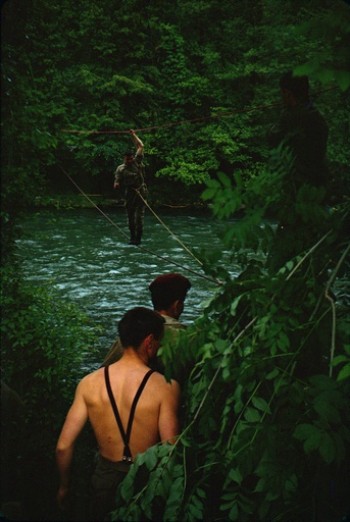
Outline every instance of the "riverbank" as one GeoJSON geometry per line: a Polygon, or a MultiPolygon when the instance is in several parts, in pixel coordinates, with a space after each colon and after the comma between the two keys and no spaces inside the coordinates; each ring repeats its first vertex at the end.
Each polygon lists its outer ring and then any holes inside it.
{"type": "MultiPolygon", "coordinates": [[[[34,199],[33,204],[34,209],[63,209],[90,208],[95,205],[101,208],[124,208],[124,202],[122,198],[113,198],[108,195],[88,193],[84,195],[80,194],[55,194],[42,196],[38,196],[34,199]]],[[[195,201],[184,198],[179,198],[175,200],[170,198],[152,198],[148,198],[148,203],[151,208],[158,209],[181,210],[210,212],[209,206],[204,202],[200,200],[195,201]]]]}
{"type": "MultiPolygon", "coordinates": [[[[205,188],[205,185],[194,185],[188,186],[182,183],[174,181],[166,183],[157,181],[157,183],[153,182],[148,185],[149,193],[147,200],[152,209],[182,209],[190,211],[200,211],[210,213],[210,206],[200,198],[205,188]]],[[[116,208],[124,206],[124,201],[117,191],[101,189],[100,190],[88,189],[81,187],[82,192],[78,191],[74,192],[67,190],[63,192],[52,190],[46,194],[36,196],[33,202],[34,208],[58,209],[72,208],[90,208],[95,205],[101,208],[116,208]]]]}

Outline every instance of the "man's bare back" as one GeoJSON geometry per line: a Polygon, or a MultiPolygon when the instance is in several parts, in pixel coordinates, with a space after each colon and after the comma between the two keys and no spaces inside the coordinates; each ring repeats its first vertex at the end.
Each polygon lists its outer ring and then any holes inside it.
{"type": "MultiPolygon", "coordinates": [[[[174,381],[168,383],[162,375],[155,372],[150,377],[142,393],[137,405],[137,413],[133,422],[129,446],[133,456],[144,451],[161,440],[171,439],[178,430],[176,413],[178,405],[177,401],[179,392],[178,384],[174,381]]],[[[93,428],[99,448],[100,454],[111,461],[122,461],[124,447],[107,392],[104,375],[104,369],[102,368],[82,379],[79,388],[87,409],[87,414],[93,428]]],[[[133,400],[144,376],[150,368],[136,360],[134,351],[126,349],[121,360],[109,366],[109,371],[111,386],[124,429],[126,429],[133,400]]]]}
{"type": "MultiPolygon", "coordinates": [[[[62,507],[69,491],[70,474],[75,442],[88,419],[94,431],[99,449],[100,458],[93,476],[95,506],[98,519],[102,519],[113,506],[116,485],[120,479],[120,472],[126,473],[126,469],[120,470],[118,465],[125,455],[124,451],[125,445],[115,416],[107,389],[105,368],[100,368],[83,378],[77,386],[74,400],[67,416],[56,446],[56,457],[60,478],[60,485],[57,495],[58,504],[62,507]],[[104,481],[99,479],[107,472],[109,484],[107,490],[104,481]]],[[[124,315],[118,326],[119,333],[124,349],[121,359],[108,367],[108,372],[111,391],[117,406],[124,432],[126,432],[133,401],[146,374],[150,372],[149,362],[156,356],[164,330],[164,320],[158,313],[138,306],[124,315]]],[[[172,442],[179,432],[178,411],[180,396],[180,387],[176,381],[167,382],[164,376],[152,371],[140,396],[135,410],[129,443],[129,447],[132,458],[160,441],[172,442]]]]}

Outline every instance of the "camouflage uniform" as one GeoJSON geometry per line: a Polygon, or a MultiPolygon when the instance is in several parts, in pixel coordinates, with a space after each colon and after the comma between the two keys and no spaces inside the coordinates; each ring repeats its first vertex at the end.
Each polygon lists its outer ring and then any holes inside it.
{"type": "Polygon", "coordinates": [[[139,154],[137,153],[133,162],[127,165],[125,163],[117,167],[115,174],[115,183],[119,184],[126,202],[126,207],[128,219],[128,223],[130,232],[130,242],[134,244],[138,244],[141,242],[144,218],[145,204],[140,195],[145,199],[146,199],[148,193],[144,178],[143,154],[139,154]]]}

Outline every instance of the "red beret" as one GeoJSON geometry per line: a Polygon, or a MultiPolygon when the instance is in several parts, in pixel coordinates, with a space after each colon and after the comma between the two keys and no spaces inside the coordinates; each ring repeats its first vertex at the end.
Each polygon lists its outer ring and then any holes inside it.
{"type": "Polygon", "coordinates": [[[167,290],[171,291],[176,289],[181,292],[187,292],[190,287],[191,289],[191,284],[189,280],[185,277],[180,274],[176,273],[167,273],[169,274],[164,274],[157,277],[153,280],[149,286],[149,289],[151,292],[155,290],[167,290]]]}
{"type": "Polygon", "coordinates": [[[149,289],[151,293],[151,298],[153,305],[156,310],[168,309],[176,300],[185,300],[187,292],[191,287],[191,282],[185,277],[180,274],[174,273],[167,273],[159,276],[153,280],[149,286],[149,289]]]}

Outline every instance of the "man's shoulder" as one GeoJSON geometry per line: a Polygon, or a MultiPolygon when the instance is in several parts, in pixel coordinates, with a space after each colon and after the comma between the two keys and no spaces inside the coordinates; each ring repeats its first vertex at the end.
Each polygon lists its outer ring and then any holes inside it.
{"type": "Polygon", "coordinates": [[[161,373],[157,371],[153,371],[152,377],[154,386],[157,386],[157,388],[163,390],[167,390],[171,392],[177,392],[179,388],[179,384],[178,383],[175,379],[167,380],[165,376],[161,373]]]}
{"type": "Polygon", "coordinates": [[[122,178],[124,174],[125,166],[126,165],[122,164],[118,166],[114,172],[115,179],[118,181],[122,178]]]}
{"type": "Polygon", "coordinates": [[[90,388],[95,387],[98,382],[100,382],[103,377],[104,368],[98,368],[98,369],[88,374],[82,378],[78,385],[78,389],[79,388],[83,391],[87,390],[90,388]]]}
{"type": "Polygon", "coordinates": [[[162,315],[165,321],[165,325],[164,326],[168,329],[169,328],[178,329],[185,329],[186,327],[186,325],[185,325],[178,320],[174,318],[167,315],[162,315]]]}

